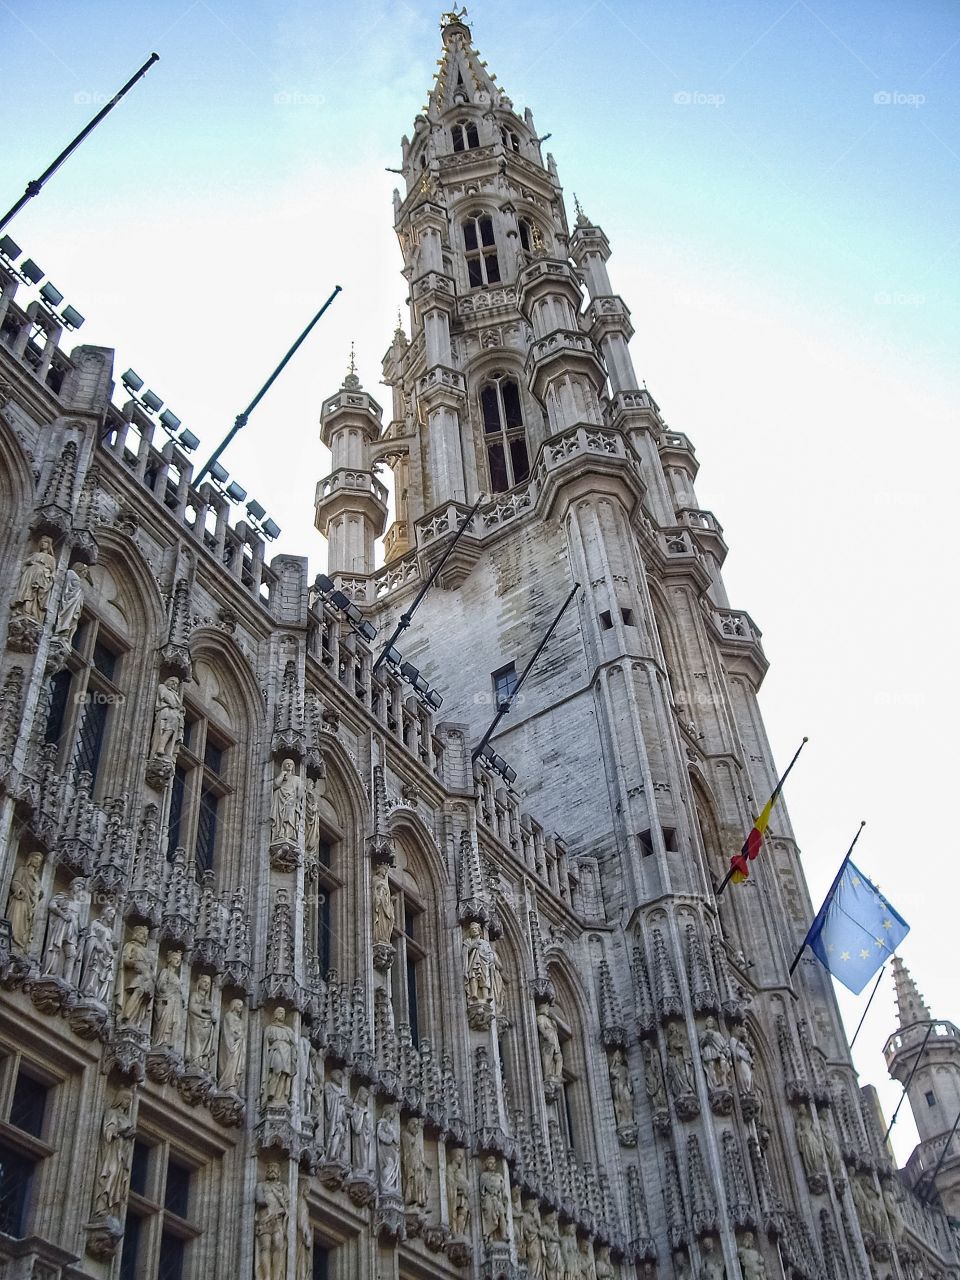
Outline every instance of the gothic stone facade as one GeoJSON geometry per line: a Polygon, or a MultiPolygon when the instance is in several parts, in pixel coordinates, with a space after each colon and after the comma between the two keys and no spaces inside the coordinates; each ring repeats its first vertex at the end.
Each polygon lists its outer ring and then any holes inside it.
{"type": "Polygon", "coordinates": [[[940,1207],[921,1205],[890,1162],[876,1108],[859,1092],[828,979],[810,962],[790,982],[786,969],[812,909],[783,807],[749,883],[717,901],[713,887],[776,778],[755,696],[766,666],[755,624],[724,597],[722,528],[696,501],[694,448],[667,428],[631,365],[629,312],[607,279],[608,240],[581,212],[569,231],[554,163],[476,55],[461,19],[446,15],[438,80],[403,152],[406,195],[394,198],[413,336],[397,331],[383,366],[394,396],[390,423],[352,372],[321,412],[334,470],[318,485],[316,514],[339,595],[308,582],[305,558],[266,555],[255,526],[231,521],[229,505],[134,399],[116,408],[112,351],[82,345],[65,354],[55,322],[5,269],[0,307],[0,895],[10,929],[0,957],[0,1276],[186,1280],[456,1277],[852,1280],[957,1276],[956,1244],[940,1207]],[[361,616],[388,635],[483,490],[486,495],[403,641],[403,657],[446,696],[442,713],[357,631],[361,616]],[[575,581],[581,589],[494,740],[516,778],[471,761],[472,748],[575,581]],[[397,516],[388,529],[382,465],[394,473],[397,516]],[[385,533],[386,565],[374,565],[374,542],[385,533]]]}

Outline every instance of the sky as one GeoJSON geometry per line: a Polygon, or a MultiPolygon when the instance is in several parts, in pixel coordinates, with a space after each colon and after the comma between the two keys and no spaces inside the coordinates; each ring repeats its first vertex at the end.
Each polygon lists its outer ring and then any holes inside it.
{"type": "MultiPolygon", "coordinates": [[[[679,0],[656,3],[477,0],[468,13],[475,44],[519,109],[529,106],[557,161],[571,216],[573,191],[611,240],[610,278],[633,312],[633,360],[671,427],[691,437],[700,460],[699,501],[722,522],[731,552],[724,570],[731,602],[758,622],[771,665],[760,698],[777,761],[785,765],[803,733],[811,739],[785,793],[815,901],[824,894],[862,817],[859,863],[913,927],[901,951],[937,1016],[960,1020],[954,940],[960,882],[951,816],[958,720],[956,523],[950,482],[956,461],[960,159],[960,9],[940,0],[909,6],[889,0],[679,0]]],[[[352,340],[362,383],[388,407],[379,367],[406,295],[390,207],[401,138],[425,100],[441,49],[437,6],[416,1],[160,0],[150,3],[0,0],[3,64],[0,204],[8,205],[154,49],[161,60],[7,230],[87,319],[76,340],[117,348],[117,373],[132,366],[211,450],[336,284],[344,290],[222,460],[283,528],[276,550],[309,556],[311,573],[324,568],[325,545],[313,527],[313,488],[329,462],[319,442],[319,407],[342,381],[352,340]]],[[[888,974],[860,1033],[854,1060],[891,1113],[900,1090],[886,1079],[881,1047],[896,1023],[888,974]]],[[[916,1140],[905,1106],[893,1134],[902,1161],[916,1140]]],[[[867,1000],[837,990],[851,1034],[867,1000]]]]}

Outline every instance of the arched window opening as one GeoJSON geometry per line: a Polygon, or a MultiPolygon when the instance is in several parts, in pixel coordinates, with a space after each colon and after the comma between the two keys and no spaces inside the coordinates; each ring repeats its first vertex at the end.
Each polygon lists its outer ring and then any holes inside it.
{"type": "Polygon", "coordinates": [[[425,961],[422,933],[423,906],[409,892],[402,890],[395,897],[395,924],[392,942],[396,952],[392,971],[393,989],[392,994],[395,1020],[409,1024],[413,1044],[419,1047],[421,1024],[421,1000],[423,992],[423,969],[425,961]]]}
{"type": "Polygon", "coordinates": [[[479,134],[476,124],[472,122],[462,122],[455,124],[452,129],[453,150],[457,152],[479,148],[480,144],[479,134]]]}
{"type": "Polygon", "coordinates": [[[504,146],[516,153],[520,153],[520,140],[518,136],[514,131],[502,128],[501,135],[504,146]]]}
{"type": "Polygon", "coordinates": [[[171,859],[176,848],[181,847],[192,853],[199,871],[213,869],[226,799],[233,789],[227,780],[234,743],[223,728],[212,722],[210,708],[188,696],[185,701],[184,737],[177,754],[172,788],[168,832],[167,857],[171,859]]]}
{"type": "Polygon", "coordinates": [[[480,389],[480,403],[490,480],[491,492],[504,492],[527,479],[530,471],[518,383],[500,372],[480,389]]]}
{"type": "Polygon", "coordinates": [[[60,765],[71,763],[77,771],[87,771],[93,776],[95,793],[105,745],[111,738],[125,700],[121,684],[124,665],[125,645],[107,630],[98,617],[85,611],[73,637],[72,648],[66,667],[51,680],[45,742],[58,744],[60,765]]]}
{"type": "Polygon", "coordinates": [[[519,236],[522,248],[527,252],[532,252],[532,241],[531,226],[530,221],[524,218],[519,220],[518,226],[519,230],[519,236]]]}
{"type": "Polygon", "coordinates": [[[316,852],[316,861],[311,867],[315,880],[314,905],[312,927],[310,934],[313,938],[321,975],[325,977],[332,970],[340,967],[337,951],[337,929],[336,925],[337,895],[341,887],[341,881],[338,875],[337,840],[325,833],[321,833],[316,852]]]}
{"type": "Polygon", "coordinates": [[[488,216],[477,215],[466,220],[462,225],[470,288],[476,288],[500,282],[501,278],[492,219],[488,216]]]}

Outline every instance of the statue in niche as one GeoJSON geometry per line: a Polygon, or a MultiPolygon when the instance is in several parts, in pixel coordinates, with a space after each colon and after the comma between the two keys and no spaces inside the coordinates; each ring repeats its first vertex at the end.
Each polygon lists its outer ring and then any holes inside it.
{"type": "Polygon", "coordinates": [[[322,1065],[319,1053],[308,1040],[302,1039],[301,1044],[302,1053],[301,1070],[302,1081],[301,1112],[304,1119],[309,1120],[317,1119],[323,1093],[322,1065]]]}
{"type": "Polygon", "coordinates": [[[388,879],[388,866],[382,863],[375,866],[373,877],[373,940],[375,944],[390,945],[395,925],[395,908],[388,879]]]}
{"type": "Polygon", "coordinates": [[[464,980],[468,1002],[475,1003],[493,1004],[498,1007],[502,1002],[503,992],[502,967],[494,946],[481,925],[475,921],[469,924],[463,943],[464,963],[464,980]]]}
{"type": "Polygon", "coordinates": [[[520,1228],[522,1220],[522,1192],[519,1185],[513,1185],[511,1188],[512,1216],[518,1261],[525,1265],[527,1258],[526,1241],[520,1228]]]}
{"type": "Polygon", "coordinates": [[[687,1040],[680,1022],[672,1022],[667,1025],[666,1040],[666,1077],[671,1094],[678,1099],[695,1092],[693,1064],[687,1040]]]}
{"type": "Polygon", "coordinates": [[[542,1215],[542,1235],[544,1255],[544,1280],[563,1280],[563,1266],[561,1256],[561,1243],[558,1217],[555,1210],[542,1215]]]}
{"type": "Polygon", "coordinates": [[[114,967],[117,951],[117,946],[113,936],[116,908],[112,903],[106,903],[99,919],[92,919],[87,926],[83,942],[80,976],[80,994],[104,1005],[108,1002],[113,981],[114,967]]]}
{"type": "Polygon", "coordinates": [[[347,1141],[348,1133],[347,1099],[344,1084],[344,1074],[340,1069],[334,1069],[324,1087],[325,1161],[346,1163],[348,1155],[347,1141]]]}
{"type": "Polygon", "coordinates": [[[823,1176],[824,1169],[824,1153],[819,1139],[814,1129],[811,1117],[805,1108],[797,1113],[795,1124],[796,1141],[807,1178],[813,1180],[823,1176]]]}
{"type": "Polygon", "coordinates": [[[304,842],[305,852],[308,858],[315,859],[319,856],[320,836],[319,799],[323,794],[324,788],[322,780],[315,778],[308,778],[305,785],[304,794],[304,842]]]}
{"type": "Polygon", "coordinates": [[[175,676],[169,676],[158,687],[155,709],[155,721],[150,754],[175,761],[179,747],[183,741],[185,720],[185,711],[183,699],[181,695],[181,680],[175,676]]]}
{"type": "Polygon", "coordinates": [[[350,1126],[352,1137],[351,1165],[359,1174],[369,1174],[371,1168],[373,1125],[369,1104],[369,1090],[362,1086],[358,1089],[350,1110],[350,1126]]]}
{"type": "Polygon", "coordinates": [[[281,1169],[279,1163],[271,1162],[267,1167],[265,1179],[257,1183],[255,1191],[255,1280],[286,1280],[287,1231],[289,1212],[289,1189],[281,1179],[281,1169]]]}
{"type": "Polygon", "coordinates": [[[218,1061],[218,1088],[223,1091],[239,1094],[242,1090],[246,1056],[246,1038],[244,1008],[244,1001],[240,998],[234,998],[230,1002],[221,1022],[218,1061]]]}
{"type": "Polygon", "coordinates": [[[667,1102],[662,1065],[659,1052],[655,1044],[645,1039],[643,1046],[645,1088],[652,1107],[655,1111],[666,1110],[667,1102]]]}
{"type": "Polygon", "coordinates": [[[485,1158],[479,1180],[481,1230],[484,1241],[488,1243],[508,1240],[508,1222],[506,1184],[498,1159],[492,1155],[485,1158]]]}
{"type": "Polygon", "coordinates": [[[726,1041],[718,1029],[715,1017],[707,1017],[704,1031],[700,1039],[700,1048],[701,1058],[709,1087],[716,1090],[729,1089],[732,1070],[732,1053],[726,1041]]]}
{"type": "Polygon", "coordinates": [[[520,1222],[520,1231],[525,1247],[528,1280],[545,1280],[544,1253],[539,1206],[536,1200],[531,1200],[524,1209],[520,1222]]]}
{"type": "Polygon", "coordinates": [[[726,1272],[722,1258],[716,1251],[716,1242],[712,1236],[707,1236],[702,1239],[700,1244],[701,1254],[701,1280],[726,1280],[726,1272]]]}
{"type": "Polygon", "coordinates": [[[583,1280],[597,1280],[597,1270],[593,1242],[585,1238],[580,1241],[580,1267],[583,1280]]]}
{"type": "Polygon", "coordinates": [[[42,898],[42,874],[44,855],[37,850],[28,855],[24,862],[15,870],[10,885],[7,914],[11,927],[11,936],[14,946],[23,953],[29,953],[32,938],[36,913],[42,898]]]}
{"type": "Polygon", "coordinates": [[[48,906],[47,931],[42,970],[43,975],[60,979],[67,984],[73,984],[78,966],[80,935],[80,916],[82,911],[85,882],[82,878],[75,878],[71,883],[67,892],[55,895],[48,906]]]}
{"type": "Polygon", "coordinates": [[[561,1237],[561,1255],[564,1271],[564,1280],[579,1280],[582,1274],[581,1267],[581,1258],[578,1244],[576,1224],[569,1222],[564,1225],[561,1237]]]}
{"type": "Polygon", "coordinates": [[[11,605],[11,612],[31,619],[41,625],[44,623],[53,584],[56,564],[52,539],[46,535],[40,537],[37,550],[25,558],[21,571],[16,594],[11,605]]]}
{"type": "Polygon", "coordinates": [[[96,1185],[94,1199],[94,1209],[96,1214],[122,1219],[127,1190],[135,1129],[132,1119],[133,1095],[130,1090],[122,1089],[104,1114],[101,1129],[96,1185]]]}
{"type": "Polygon", "coordinates": [[[427,1205],[427,1173],[424,1154],[424,1120],[411,1116],[407,1121],[401,1137],[401,1146],[403,1181],[403,1198],[408,1207],[423,1209],[427,1205]]]}
{"type": "Polygon", "coordinates": [[[296,772],[294,760],[287,758],[281,762],[280,770],[274,777],[271,813],[271,839],[273,843],[297,843],[303,810],[303,784],[296,772]]]}
{"type": "Polygon", "coordinates": [[[398,1107],[391,1102],[385,1108],[376,1126],[377,1138],[377,1156],[379,1187],[383,1195],[400,1197],[400,1120],[398,1107]]]}
{"type": "Polygon", "coordinates": [[[131,937],[123,947],[121,957],[122,985],[122,1000],[120,1021],[141,1029],[149,1011],[154,990],[153,969],[148,949],[149,929],[147,925],[138,924],[131,929],[131,937]]]}
{"type": "Polygon", "coordinates": [[[454,1236],[465,1236],[469,1235],[472,1213],[470,1202],[470,1188],[466,1170],[466,1155],[464,1147],[456,1147],[450,1151],[447,1162],[446,1176],[449,1219],[450,1229],[454,1236]]]}
{"type": "Polygon", "coordinates": [[[831,1127],[823,1120],[821,1124],[821,1140],[832,1180],[836,1183],[843,1181],[844,1169],[841,1153],[831,1127]]]}
{"type": "Polygon", "coordinates": [[[278,1005],[273,1016],[273,1020],[266,1028],[264,1034],[264,1052],[263,1103],[268,1106],[287,1106],[290,1102],[292,1084],[296,1069],[296,1057],[297,1049],[295,1032],[286,1022],[286,1008],[278,1005]]]}
{"type": "Polygon", "coordinates": [[[596,1252],[595,1265],[596,1276],[597,1280],[615,1280],[615,1274],[610,1257],[610,1247],[607,1245],[601,1245],[596,1252]]]}
{"type": "Polygon", "coordinates": [[[755,1239],[752,1231],[746,1231],[738,1248],[738,1256],[743,1280],[766,1280],[767,1275],[764,1260],[755,1246],[755,1239]]]}
{"type": "Polygon", "coordinates": [[[208,1073],[212,1071],[217,1048],[216,1025],[213,1008],[212,980],[210,974],[201,974],[198,978],[188,1006],[187,1023],[186,1058],[187,1065],[208,1073]]]}
{"type": "Polygon", "coordinates": [[[179,1048],[185,1011],[181,980],[182,951],[175,948],[167,953],[166,962],[158,974],[155,990],[153,1030],[153,1044],[157,1047],[179,1048]]]}
{"type": "Polygon", "coordinates": [[[609,1067],[609,1073],[616,1121],[618,1129],[627,1129],[635,1124],[634,1101],[634,1090],[625,1053],[622,1048],[617,1048],[611,1056],[609,1067]]]}
{"type": "Polygon", "coordinates": [[[681,1249],[674,1250],[673,1258],[676,1280],[691,1280],[692,1273],[689,1258],[685,1251],[681,1249]]]}
{"type": "Polygon", "coordinates": [[[734,1074],[741,1093],[753,1095],[754,1089],[753,1055],[748,1042],[743,1034],[734,1033],[730,1038],[729,1045],[731,1053],[734,1074]]]}
{"type": "Polygon", "coordinates": [[[81,616],[84,600],[84,585],[92,585],[89,570],[85,563],[77,561],[70,565],[65,575],[64,583],[54,628],[54,636],[68,646],[72,642],[81,616]]]}
{"type": "Polygon", "coordinates": [[[548,1006],[544,1005],[537,1010],[536,1022],[540,1039],[542,1069],[545,1083],[562,1082],[563,1074],[563,1060],[557,1025],[548,1006]]]}
{"type": "Polygon", "coordinates": [[[298,1189],[296,1232],[296,1280],[312,1280],[312,1257],[314,1238],[308,1200],[309,1179],[300,1177],[298,1189]]]}

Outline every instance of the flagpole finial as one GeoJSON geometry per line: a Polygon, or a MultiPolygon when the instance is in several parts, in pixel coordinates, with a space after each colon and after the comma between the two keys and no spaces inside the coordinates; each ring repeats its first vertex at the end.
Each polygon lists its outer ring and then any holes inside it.
{"type": "Polygon", "coordinates": [[[809,737],[805,735],[802,739],[802,742],[805,743],[809,741],[809,737]]]}

